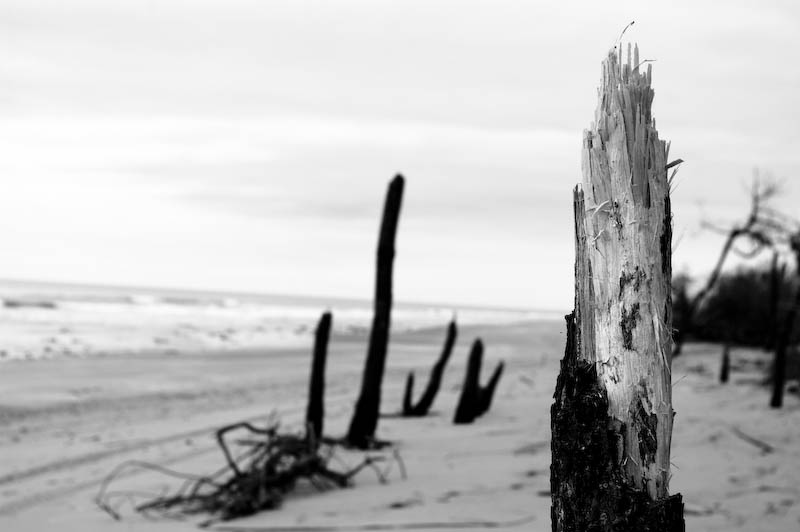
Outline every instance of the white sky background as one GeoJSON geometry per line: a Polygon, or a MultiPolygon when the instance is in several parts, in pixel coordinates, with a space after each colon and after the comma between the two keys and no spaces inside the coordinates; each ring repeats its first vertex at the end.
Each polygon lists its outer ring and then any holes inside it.
{"type": "Polygon", "coordinates": [[[378,223],[387,183],[398,170],[407,177],[395,272],[395,292],[398,300],[455,302],[568,310],[573,298],[572,186],[580,180],[581,133],[592,120],[602,59],[628,21],[637,21],[625,36],[639,43],[643,58],[654,58],[655,114],[661,138],[672,141],[671,158],[684,158],[673,200],[676,242],[675,269],[701,274],[711,269],[722,238],[699,231],[700,219],[733,220],[746,214],[748,199],[745,187],[755,166],[786,180],[782,208],[797,216],[800,202],[800,6],[797,2],[538,2],[284,1],[0,1],[0,277],[371,298],[378,223]]]}

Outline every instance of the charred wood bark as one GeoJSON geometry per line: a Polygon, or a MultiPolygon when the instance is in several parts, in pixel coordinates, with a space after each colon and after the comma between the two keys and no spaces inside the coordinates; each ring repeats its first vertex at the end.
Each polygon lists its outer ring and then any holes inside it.
{"type": "Polygon", "coordinates": [[[381,389],[389,338],[392,303],[392,288],[393,262],[395,254],[395,243],[404,186],[404,178],[398,174],[390,183],[385,201],[377,251],[377,256],[374,313],[367,354],[360,392],[350,424],[347,436],[349,444],[359,448],[368,448],[374,440],[378,422],[381,397],[381,389]]]}
{"type": "Polygon", "coordinates": [[[309,397],[306,415],[306,427],[309,432],[308,437],[313,441],[318,441],[322,438],[324,425],[324,406],[325,372],[328,345],[332,320],[332,312],[325,312],[321,317],[318,323],[315,335],[311,374],[309,384],[309,397]]]}
{"type": "Polygon", "coordinates": [[[457,337],[457,327],[454,319],[448,326],[446,339],[440,356],[431,371],[431,375],[426,388],[419,401],[415,405],[413,402],[413,394],[414,376],[413,372],[409,373],[407,380],[403,404],[403,416],[412,417],[421,417],[427,415],[440,388],[445,368],[450,357],[457,337]]]}
{"type": "Polygon", "coordinates": [[[556,387],[551,414],[552,436],[551,490],[552,496],[551,518],[553,532],[684,532],[683,507],[681,495],[652,500],[646,491],[631,486],[620,465],[625,459],[624,442],[628,425],[609,415],[609,397],[593,363],[579,358],[575,314],[567,315],[567,344],[556,387]]]}

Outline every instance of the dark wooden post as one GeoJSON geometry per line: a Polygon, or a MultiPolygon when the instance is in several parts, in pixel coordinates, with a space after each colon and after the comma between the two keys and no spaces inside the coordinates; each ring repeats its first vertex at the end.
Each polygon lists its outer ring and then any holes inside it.
{"type": "Polygon", "coordinates": [[[728,382],[729,378],[730,370],[730,357],[729,353],[730,349],[730,343],[726,342],[723,347],[721,364],[720,373],[720,383],[724,384],[728,382]]]}
{"type": "Polygon", "coordinates": [[[673,415],[671,396],[672,313],[671,302],[671,213],[667,172],[668,145],[659,139],[651,114],[652,95],[650,66],[644,74],[639,68],[638,47],[632,55],[629,45],[626,65],[614,49],[604,62],[594,123],[584,134],[582,156],[583,190],[576,188],[574,195],[576,239],[575,312],[567,318],[567,346],[551,410],[551,450],[552,530],[556,532],[613,531],[684,531],[682,496],[669,496],[670,454],[673,415]]]}
{"type": "Polygon", "coordinates": [[[308,437],[318,442],[323,435],[324,421],[324,404],[325,370],[328,344],[332,320],[332,312],[325,312],[320,319],[316,330],[311,372],[309,384],[309,396],[306,417],[306,424],[308,432],[308,437]]]}
{"type": "Polygon", "coordinates": [[[480,386],[479,381],[482,362],[483,350],[483,344],[480,339],[476,339],[473,344],[468,359],[463,385],[453,421],[456,424],[465,424],[473,422],[477,415],[478,407],[480,399],[480,386]]]}
{"type": "Polygon", "coordinates": [[[457,337],[457,327],[454,319],[449,324],[445,341],[440,357],[432,368],[431,375],[426,388],[418,403],[414,406],[413,401],[413,395],[414,373],[410,372],[407,379],[406,387],[403,404],[403,416],[408,416],[421,417],[427,415],[440,388],[445,368],[450,357],[457,337]]]}
{"type": "Polygon", "coordinates": [[[393,264],[395,252],[395,240],[398,224],[404,186],[404,178],[398,174],[389,184],[384,207],[377,251],[377,265],[374,307],[374,314],[364,372],[362,378],[361,390],[350,425],[346,441],[355,447],[366,448],[373,444],[378,422],[381,397],[381,388],[388,345],[392,303],[392,286],[393,264]]]}
{"type": "MultiPolygon", "coordinates": [[[[791,308],[787,311],[784,323],[777,341],[773,362],[772,375],[772,393],[769,405],[773,408],[781,408],[783,405],[783,397],[785,385],[786,365],[788,345],[792,332],[792,325],[796,317],[796,311],[791,308]]],[[[800,287],[798,287],[794,305],[800,304],[800,287]]]]}

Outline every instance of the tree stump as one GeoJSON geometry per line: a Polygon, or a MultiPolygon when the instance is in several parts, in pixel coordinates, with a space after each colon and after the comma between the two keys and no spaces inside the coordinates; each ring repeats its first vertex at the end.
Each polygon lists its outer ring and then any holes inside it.
{"type": "Polygon", "coordinates": [[[369,447],[374,441],[378,422],[381,396],[381,389],[389,338],[392,301],[392,283],[395,243],[404,186],[404,178],[398,174],[389,184],[384,207],[377,251],[376,282],[373,320],[360,393],[348,431],[347,440],[353,446],[364,449],[369,447]]]}
{"type": "Polygon", "coordinates": [[[551,410],[552,442],[551,486],[553,531],[684,531],[683,506],[680,495],[669,496],[670,454],[673,415],[671,396],[672,313],[671,304],[671,215],[667,169],[668,145],[659,139],[651,113],[653,95],[650,66],[644,74],[639,69],[638,47],[632,54],[629,45],[626,65],[614,49],[603,63],[602,78],[594,124],[584,135],[582,155],[583,186],[574,190],[576,243],[575,288],[575,312],[567,318],[567,345],[551,410]]]}

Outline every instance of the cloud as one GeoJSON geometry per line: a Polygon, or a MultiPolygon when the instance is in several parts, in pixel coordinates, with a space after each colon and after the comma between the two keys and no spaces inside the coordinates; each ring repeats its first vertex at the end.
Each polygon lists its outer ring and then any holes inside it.
{"type": "MultiPolygon", "coordinates": [[[[728,2],[723,6],[703,0],[658,4],[585,2],[568,11],[558,4],[514,2],[254,1],[141,2],[5,0],[0,6],[0,114],[0,184],[0,225],[16,229],[4,238],[10,260],[0,264],[0,276],[36,275],[140,284],[190,283],[222,289],[234,282],[264,290],[369,291],[370,257],[385,184],[398,171],[409,178],[403,217],[405,293],[413,297],[537,305],[570,304],[572,247],[571,188],[580,178],[580,137],[592,119],[602,58],[629,20],[637,20],[626,36],[640,41],[644,57],[655,59],[655,112],[662,138],[673,141],[671,155],[685,159],[673,201],[677,234],[687,234],[674,259],[699,271],[710,268],[717,242],[696,230],[703,215],[735,219],[748,201],[739,186],[756,165],[790,179],[800,172],[798,117],[800,10],[794,2],[728,2]],[[336,260],[340,279],[331,277],[322,266],[336,260]],[[89,270],[80,258],[89,256],[95,266],[89,270]],[[453,284],[431,281],[447,275],[453,284]]],[[[781,207],[795,212],[800,190],[789,182],[781,207]]]]}

